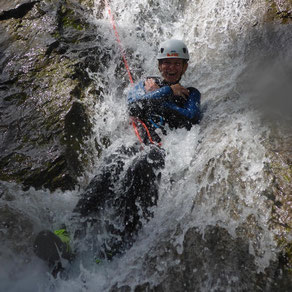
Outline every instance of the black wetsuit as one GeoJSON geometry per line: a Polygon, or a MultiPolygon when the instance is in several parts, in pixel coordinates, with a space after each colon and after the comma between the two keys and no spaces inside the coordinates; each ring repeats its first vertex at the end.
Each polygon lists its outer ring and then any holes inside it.
{"type": "Polygon", "coordinates": [[[106,231],[110,236],[105,240],[104,245],[106,253],[115,254],[120,252],[131,244],[136,232],[142,225],[142,221],[152,216],[151,207],[156,205],[158,197],[158,180],[160,175],[159,171],[164,167],[164,158],[165,154],[163,148],[157,146],[161,139],[157,132],[158,128],[166,135],[165,124],[172,128],[180,128],[184,127],[188,129],[200,120],[200,93],[196,88],[188,87],[190,94],[187,100],[173,95],[171,88],[168,84],[159,81],[160,89],[146,93],[144,87],[144,82],[140,82],[133,88],[128,97],[129,114],[134,118],[134,122],[139,129],[139,134],[145,145],[143,151],[140,147],[120,148],[103,162],[101,171],[92,181],[81,197],[74,211],[82,217],[86,218],[85,223],[94,227],[91,232],[106,231]]]}
{"type": "Polygon", "coordinates": [[[102,166],[99,172],[90,183],[78,202],[74,210],[75,216],[80,219],[75,222],[82,222],[75,235],[79,238],[86,237],[90,247],[96,251],[96,256],[100,258],[110,258],[116,254],[122,252],[132,245],[136,233],[142,225],[142,221],[146,220],[152,216],[151,206],[156,205],[158,197],[158,182],[160,174],[160,169],[164,167],[164,151],[153,145],[154,146],[145,146],[143,150],[134,146],[129,148],[121,147],[103,161],[102,166]],[[96,238],[102,233],[103,243],[96,238]]]}

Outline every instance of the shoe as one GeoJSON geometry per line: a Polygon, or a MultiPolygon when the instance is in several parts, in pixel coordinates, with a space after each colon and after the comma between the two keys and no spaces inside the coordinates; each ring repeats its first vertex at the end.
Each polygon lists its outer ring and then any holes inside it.
{"type": "Polygon", "coordinates": [[[39,233],[36,238],[33,246],[35,254],[39,257],[45,261],[52,270],[52,274],[55,278],[60,272],[64,271],[63,263],[64,259],[70,262],[73,260],[74,256],[70,248],[68,241],[69,236],[64,236],[66,239],[64,243],[61,239],[65,232],[61,232],[61,238],[54,233],[48,230],[44,230],[39,233]]]}

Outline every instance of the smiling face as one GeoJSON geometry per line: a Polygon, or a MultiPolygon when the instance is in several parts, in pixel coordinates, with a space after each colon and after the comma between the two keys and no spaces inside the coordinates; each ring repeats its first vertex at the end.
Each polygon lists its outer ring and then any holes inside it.
{"type": "Polygon", "coordinates": [[[172,58],[170,59],[163,59],[159,61],[159,63],[158,67],[161,74],[165,81],[171,84],[174,84],[178,82],[187,69],[188,65],[189,64],[182,59],[176,58],[172,58]]]}

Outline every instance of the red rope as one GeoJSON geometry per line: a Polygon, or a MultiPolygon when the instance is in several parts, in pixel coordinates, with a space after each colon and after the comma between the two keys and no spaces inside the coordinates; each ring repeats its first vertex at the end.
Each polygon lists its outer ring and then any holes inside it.
{"type": "Polygon", "coordinates": [[[133,118],[132,123],[132,125],[134,129],[136,135],[141,143],[142,145],[143,143],[143,141],[140,135],[136,124],[133,118]]]}
{"type": "MultiPolygon", "coordinates": [[[[112,15],[110,6],[107,0],[105,0],[105,4],[107,8],[108,12],[111,22],[116,38],[118,44],[120,49],[124,64],[128,74],[131,85],[135,85],[134,84],[130,70],[128,64],[126,57],[125,51],[122,44],[118,33],[113,15],[112,15]]],[[[155,144],[161,147],[161,143],[157,143],[153,141],[150,133],[148,128],[145,123],[138,119],[132,118],[132,124],[136,135],[141,143],[142,144],[144,144],[142,139],[139,133],[138,128],[136,122],[139,122],[144,128],[147,134],[150,143],[155,144]]]]}
{"type": "Polygon", "coordinates": [[[105,0],[105,2],[112,25],[116,38],[117,42],[119,46],[120,50],[124,63],[126,69],[129,77],[130,82],[132,85],[134,84],[130,70],[128,64],[125,53],[125,51],[121,42],[119,36],[116,26],[114,18],[111,12],[111,9],[107,0],[105,0]]]}
{"type": "Polygon", "coordinates": [[[157,145],[160,146],[163,144],[159,143],[158,143],[154,141],[153,140],[150,133],[148,128],[144,122],[137,118],[133,118],[132,116],[132,124],[136,134],[138,138],[142,145],[143,144],[144,144],[142,139],[139,133],[138,128],[136,123],[138,122],[139,123],[143,126],[147,134],[149,140],[151,144],[157,145]]]}

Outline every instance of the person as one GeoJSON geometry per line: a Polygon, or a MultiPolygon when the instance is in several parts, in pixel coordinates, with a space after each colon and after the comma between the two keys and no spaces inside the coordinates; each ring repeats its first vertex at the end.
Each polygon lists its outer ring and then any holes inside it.
{"type": "Polygon", "coordinates": [[[182,41],[173,39],[165,42],[161,45],[157,58],[158,60],[158,68],[162,76],[162,80],[158,78],[148,78],[144,81],[139,82],[130,93],[128,98],[129,110],[131,116],[135,117],[133,125],[141,130],[142,134],[138,134],[143,143],[155,142],[160,144],[161,138],[157,132],[166,134],[165,125],[167,124],[171,129],[176,128],[186,128],[189,130],[193,124],[198,123],[201,117],[200,108],[200,92],[196,89],[192,87],[185,88],[180,83],[181,78],[188,68],[189,55],[187,47],[182,41]]]}
{"type": "MultiPolygon", "coordinates": [[[[158,68],[161,74],[161,78],[155,77],[149,77],[135,85],[129,93],[128,98],[128,108],[132,123],[139,142],[130,147],[121,146],[101,163],[101,167],[82,195],[73,211],[72,219],[76,228],[74,236],[80,244],[80,238],[85,238],[89,249],[96,255],[97,261],[101,259],[110,259],[114,256],[122,253],[132,245],[139,230],[145,221],[149,220],[153,215],[153,206],[157,205],[159,181],[165,162],[165,152],[161,144],[162,135],[166,135],[168,129],[185,128],[189,130],[193,125],[199,122],[201,117],[200,106],[200,93],[195,87],[185,87],[180,84],[180,80],[188,68],[189,54],[186,46],[182,40],[171,39],[161,44],[158,54],[158,68]]],[[[60,257],[73,261],[74,257],[68,246],[68,236],[65,228],[54,233],[47,231],[40,232],[35,240],[34,249],[36,254],[49,263],[54,275],[63,270],[60,257]],[[44,250],[52,250],[57,247],[58,252],[44,252],[44,250]],[[50,247],[44,248],[47,243],[50,247]]]]}

